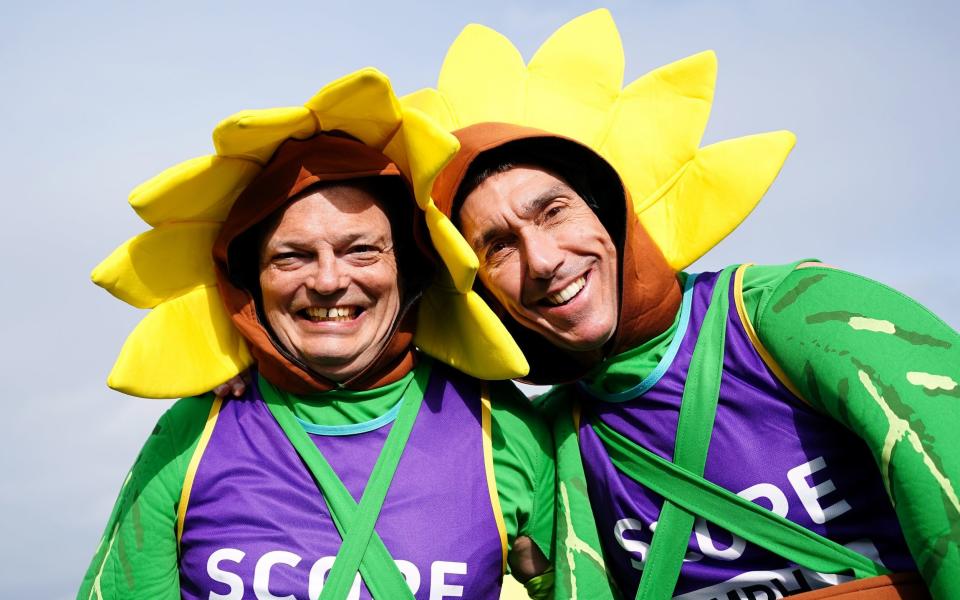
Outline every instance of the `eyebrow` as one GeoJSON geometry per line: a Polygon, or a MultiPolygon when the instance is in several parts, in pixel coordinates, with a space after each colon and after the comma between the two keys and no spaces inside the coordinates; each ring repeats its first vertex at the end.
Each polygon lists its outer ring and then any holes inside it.
{"type": "MultiPolygon", "coordinates": [[[[523,203],[520,207],[519,213],[522,218],[530,218],[530,216],[539,214],[543,209],[545,205],[560,196],[573,190],[568,186],[558,183],[531,199],[523,203]]],[[[478,249],[486,247],[488,245],[502,233],[496,229],[488,229],[479,236],[473,236],[474,248],[478,249]]]]}

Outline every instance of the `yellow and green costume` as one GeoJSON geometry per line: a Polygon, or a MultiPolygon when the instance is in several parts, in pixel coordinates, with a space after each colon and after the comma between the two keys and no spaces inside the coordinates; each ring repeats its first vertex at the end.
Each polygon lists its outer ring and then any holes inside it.
{"type": "MultiPolygon", "coordinates": [[[[288,152],[322,141],[317,134],[334,131],[345,133],[388,157],[412,186],[431,238],[438,241],[439,253],[451,271],[463,273],[476,263],[453,228],[428,197],[434,176],[458,147],[456,140],[415,109],[401,107],[383,74],[368,68],[326,86],[303,107],[242,112],[222,121],[213,134],[217,155],[193,159],[168,170],[134,190],[130,203],[153,228],[122,245],[93,272],[94,281],[133,306],[152,309],[129,337],[108,381],[112,388],[143,397],[184,397],[162,418],[127,477],[79,594],[80,598],[151,598],[180,596],[180,536],[189,513],[186,502],[222,405],[228,403],[200,393],[253,364],[253,352],[263,349],[238,326],[228,295],[236,291],[217,278],[214,249],[223,230],[238,226],[233,206],[238,197],[255,207],[263,199],[251,191],[260,173],[275,174],[280,167],[270,160],[286,140],[288,152]]],[[[548,429],[511,383],[489,384],[489,408],[478,427],[484,434],[485,493],[495,508],[506,571],[509,550],[517,536],[527,536],[548,556],[552,547],[554,470],[548,429]]],[[[464,371],[488,379],[505,379],[526,373],[526,362],[499,322],[468,286],[443,276],[423,297],[416,343],[422,352],[464,371]]],[[[265,376],[262,385],[276,390],[305,430],[356,430],[371,423],[388,424],[412,378],[430,371],[431,360],[421,357],[415,368],[400,379],[371,388],[291,390],[265,376]]],[[[541,594],[549,592],[549,573],[532,584],[541,594]]],[[[339,148],[362,145],[333,136],[323,136],[340,141],[339,148]]],[[[279,453],[292,449],[270,446],[279,453]]]]}
{"type": "MultiPolygon", "coordinates": [[[[443,64],[436,88],[413,93],[402,101],[425,111],[461,138],[462,150],[441,176],[433,198],[449,215],[456,191],[471,161],[483,152],[525,138],[567,138],[606,160],[622,181],[629,208],[625,238],[620,240],[621,262],[621,324],[602,362],[593,366],[583,383],[621,395],[648,377],[673,339],[675,314],[655,332],[638,337],[623,316],[641,304],[632,278],[641,278],[631,251],[641,235],[651,237],[664,261],[675,272],[685,268],[736,227],[765,193],[794,142],[789,132],[760,134],[699,147],[712,100],[717,61],[710,51],[656,69],[622,88],[623,56],[617,31],[608,13],[600,9],[571,21],[552,35],[526,65],[508,39],[487,28],[470,25],[453,44],[443,64]],[[644,233],[629,225],[636,215],[644,233]]],[[[835,269],[793,268],[747,270],[743,318],[755,332],[756,348],[792,391],[813,409],[849,427],[870,448],[916,564],[935,597],[947,598],[960,577],[957,483],[960,479],[960,448],[950,432],[960,424],[960,414],[949,404],[960,386],[960,336],[914,302],[874,282],[835,269]]],[[[568,402],[578,395],[570,386],[561,386],[546,399],[556,413],[559,487],[557,597],[608,597],[616,595],[594,523],[575,430],[571,423],[568,402]]],[[[531,364],[531,379],[549,383],[550,362],[561,353],[517,337],[531,364]]],[[[674,587],[669,575],[660,587],[641,587],[641,597],[662,598],[674,587]]],[[[671,511],[689,515],[690,505],[681,497],[671,498],[671,511]]],[[[878,571],[853,569],[859,578],[878,571]]],[[[683,536],[675,528],[671,534],[682,544],[683,536]]],[[[568,371],[554,382],[571,380],[568,371]]]]}

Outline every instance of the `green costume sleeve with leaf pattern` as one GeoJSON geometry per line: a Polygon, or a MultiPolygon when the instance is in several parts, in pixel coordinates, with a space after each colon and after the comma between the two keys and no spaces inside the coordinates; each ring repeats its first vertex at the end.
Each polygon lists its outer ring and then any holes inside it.
{"type": "Polygon", "coordinates": [[[176,533],[176,515],[185,472],[211,406],[212,397],[184,399],[178,402],[161,417],[138,456],[123,485],[103,535],[77,595],[77,600],[148,600],[180,599],[176,533]]]}
{"type": "Polygon", "coordinates": [[[807,402],[840,422],[865,441],[874,457],[916,563],[935,598],[947,598],[960,580],[960,437],[960,335],[925,308],[899,292],[861,276],[822,266],[794,269],[756,303],[753,318],[758,337],[807,402]]]}

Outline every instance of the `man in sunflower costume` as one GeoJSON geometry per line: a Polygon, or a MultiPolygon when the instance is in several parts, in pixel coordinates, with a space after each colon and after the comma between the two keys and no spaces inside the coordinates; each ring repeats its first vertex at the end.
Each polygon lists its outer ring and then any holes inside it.
{"type": "Polygon", "coordinates": [[[529,382],[559,384],[539,402],[554,416],[558,466],[557,598],[776,598],[791,595],[885,598],[953,597],[960,584],[960,449],[955,432],[960,428],[960,335],[914,301],[878,283],[810,260],[779,266],[736,265],[712,274],[681,271],[737,226],[766,191],[793,145],[793,134],[779,131],[698,147],[712,100],[716,61],[709,51],[660,68],[622,89],[623,58],[616,29],[607,11],[594,11],[558,29],[526,66],[509,41],[489,29],[470,25],[447,54],[437,86],[405,98],[454,132],[462,148],[436,181],[432,199],[459,227],[479,262],[477,289],[500,315],[530,361],[529,382]]]}
{"type": "Polygon", "coordinates": [[[94,281],[130,304],[153,309],[127,340],[108,382],[113,388],[144,397],[183,397],[162,417],[128,475],[77,598],[85,599],[236,598],[499,598],[504,573],[512,572],[534,598],[549,598],[555,476],[549,430],[510,382],[480,382],[524,375],[527,365],[500,323],[472,291],[447,284],[430,285],[436,256],[424,248],[428,236],[443,252],[444,271],[466,273],[455,233],[428,197],[434,176],[456,151],[456,140],[416,111],[401,108],[383,74],[368,68],[328,85],[304,106],[239,113],[221,122],[213,134],[217,155],[181,163],[135,190],[130,202],[153,229],[125,243],[93,271],[94,281]],[[255,377],[244,392],[226,399],[202,393],[250,366],[255,377]]]}

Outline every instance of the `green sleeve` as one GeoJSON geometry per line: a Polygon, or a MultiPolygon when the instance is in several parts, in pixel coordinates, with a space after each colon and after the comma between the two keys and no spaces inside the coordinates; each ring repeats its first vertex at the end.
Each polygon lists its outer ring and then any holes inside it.
{"type": "Polygon", "coordinates": [[[935,598],[948,598],[960,577],[960,502],[957,494],[960,473],[960,336],[928,310],[896,291],[868,279],[826,267],[807,267],[790,272],[759,306],[755,323],[758,337],[807,401],[860,436],[872,452],[916,563],[935,598]]]}
{"type": "Polygon", "coordinates": [[[548,559],[552,560],[553,550],[555,469],[552,438],[547,425],[528,400],[512,382],[490,382],[493,462],[495,479],[510,547],[517,536],[526,536],[532,539],[548,559]]]}
{"type": "Polygon", "coordinates": [[[211,405],[211,397],[181,399],[160,418],[125,479],[103,535],[77,595],[78,600],[99,599],[107,600],[180,599],[176,529],[176,514],[185,473],[211,405]]]}
{"type": "Polygon", "coordinates": [[[544,573],[534,577],[523,584],[528,597],[532,600],[547,600],[553,598],[555,586],[555,571],[549,570],[544,573]]]}
{"type": "Polygon", "coordinates": [[[760,313],[769,301],[772,294],[778,288],[785,278],[795,271],[800,264],[816,262],[816,259],[807,259],[791,263],[774,265],[752,265],[747,268],[744,273],[742,290],[745,307],[752,324],[758,322],[760,313]]]}

